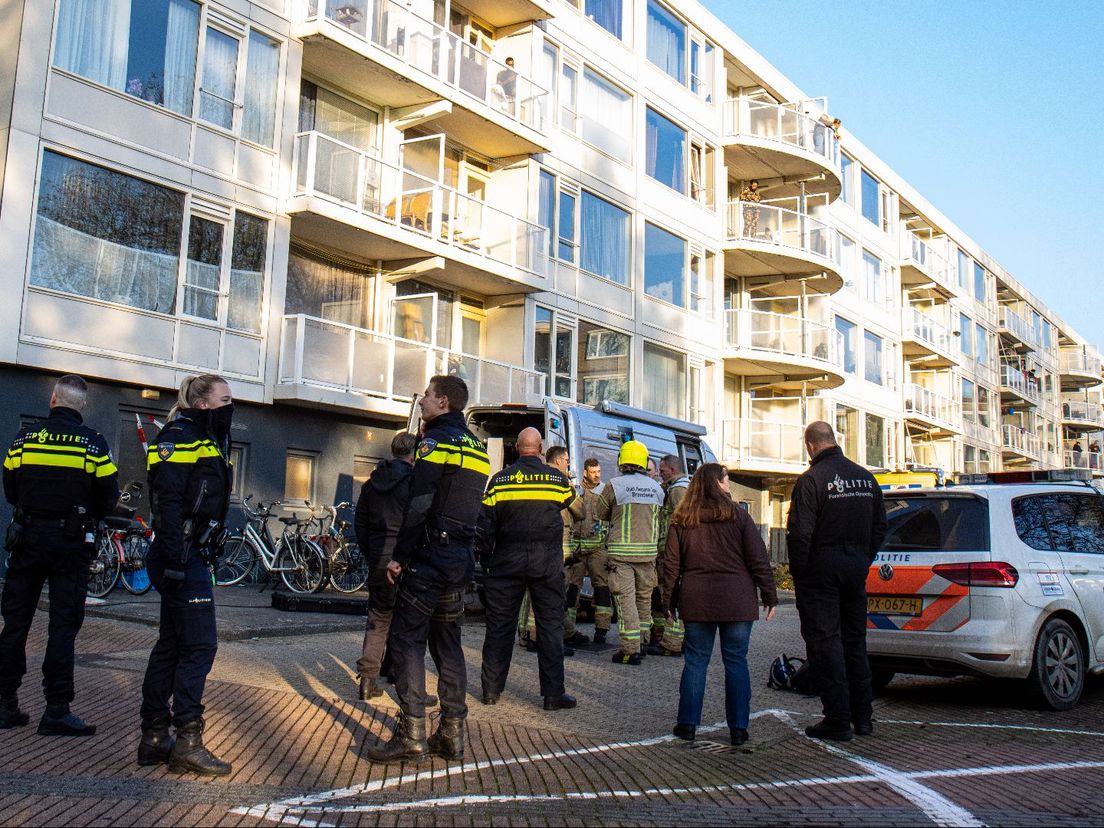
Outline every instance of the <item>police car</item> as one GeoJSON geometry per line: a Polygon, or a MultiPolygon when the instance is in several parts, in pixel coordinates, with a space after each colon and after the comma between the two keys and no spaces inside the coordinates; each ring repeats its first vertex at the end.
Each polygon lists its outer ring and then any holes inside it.
{"type": "Polygon", "coordinates": [[[1078,471],[1062,470],[1046,472],[1032,471],[959,476],[958,486],[886,490],[887,537],[868,574],[868,650],[876,689],[886,686],[897,672],[933,675],[974,675],[1024,680],[1038,703],[1055,710],[1071,709],[1081,696],[1087,674],[1104,671],[1104,496],[1078,471]]]}

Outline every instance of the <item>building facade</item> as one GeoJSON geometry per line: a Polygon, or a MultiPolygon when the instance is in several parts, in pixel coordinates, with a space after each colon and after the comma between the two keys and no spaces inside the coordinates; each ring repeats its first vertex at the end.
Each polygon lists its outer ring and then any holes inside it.
{"type": "Polygon", "coordinates": [[[1074,465],[1099,470],[1103,416],[1100,354],[853,136],[834,127],[826,99],[808,97],[697,3],[646,0],[5,0],[0,3],[0,253],[6,300],[0,310],[0,432],[42,414],[52,376],[75,371],[95,381],[89,422],[109,436],[125,477],[142,476],[142,433],[151,437],[185,374],[211,370],[227,376],[242,407],[234,432],[237,492],[295,502],[348,500],[407,420],[411,398],[434,372],[466,377],[475,401],[586,404],[611,399],[702,423],[756,520],[779,535],[791,483],[805,466],[800,431],[813,418],[834,423],[847,454],[875,469],[931,464],[949,472],[1074,465]]]}

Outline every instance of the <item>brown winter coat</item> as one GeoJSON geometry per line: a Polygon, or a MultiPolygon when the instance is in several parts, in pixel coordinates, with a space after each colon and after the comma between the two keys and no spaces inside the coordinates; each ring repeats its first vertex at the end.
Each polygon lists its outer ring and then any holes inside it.
{"type": "Polygon", "coordinates": [[[731,520],[720,520],[714,515],[705,514],[698,526],[690,528],[672,524],[668,533],[661,575],[662,600],[665,608],[677,609],[683,621],[726,623],[759,619],[759,605],[773,606],[778,604],[776,588],[768,554],[758,530],[749,515],[738,506],[731,520]]]}

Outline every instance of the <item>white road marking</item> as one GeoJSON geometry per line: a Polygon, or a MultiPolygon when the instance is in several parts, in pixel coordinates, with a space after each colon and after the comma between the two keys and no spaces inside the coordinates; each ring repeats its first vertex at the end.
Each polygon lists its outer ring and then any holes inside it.
{"type": "Polygon", "coordinates": [[[912,720],[877,719],[876,723],[925,726],[1012,730],[1021,731],[1100,737],[1104,737],[1104,732],[1056,728],[1036,726],[986,723],[947,722],[912,720]]]}

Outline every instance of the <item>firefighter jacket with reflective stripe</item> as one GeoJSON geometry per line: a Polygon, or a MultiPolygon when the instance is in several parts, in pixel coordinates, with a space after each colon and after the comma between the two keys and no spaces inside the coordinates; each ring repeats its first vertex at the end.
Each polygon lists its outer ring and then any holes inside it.
{"type": "Polygon", "coordinates": [[[546,464],[537,456],[522,456],[517,462],[494,475],[488,484],[479,523],[481,560],[488,573],[496,575],[541,575],[562,565],[565,528],[564,510],[570,507],[576,496],[570,481],[564,473],[546,464]]]}
{"type": "Polygon", "coordinates": [[[689,476],[682,475],[663,485],[665,493],[664,506],[661,514],[658,547],[659,554],[662,555],[666,542],[671,517],[685,496],[689,485],[689,476]]]}
{"type": "Polygon", "coordinates": [[[119,497],[118,474],[105,440],[99,433],[83,425],[81,416],[75,409],[55,407],[46,419],[21,429],[10,446],[3,463],[3,487],[7,501],[31,517],[64,518],[79,507],[95,519],[112,511],[119,497]]]}
{"type": "Polygon", "coordinates": [[[585,554],[600,548],[605,544],[606,524],[598,518],[597,513],[599,498],[598,486],[589,487],[584,480],[580,487],[579,498],[573,511],[577,513],[581,509],[581,516],[575,513],[572,530],[572,539],[576,548],[585,554]]]}
{"type": "Polygon", "coordinates": [[[211,519],[223,523],[228,510],[233,475],[228,459],[228,443],[222,445],[212,437],[206,425],[208,417],[206,410],[184,409],[162,429],[147,452],[147,467],[151,496],[151,509],[156,551],[171,560],[184,560],[186,551],[184,541],[185,522],[190,519],[196,531],[201,531],[211,519]]]}
{"type": "Polygon", "coordinates": [[[655,481],[642,472],[631,472],[611,479],[602,490],[597,507],[597,517],[608,522],[606,549],[611,557],[639,559],[655,559],[658,548],[660,514],[663,507],[664,493],[659,483],[655,481]]]}
{"type": "Polygon", "coordinates": [[[462,411],[444,413],[426,424],[425,432],[417,447],[410,488],[410,498],[396,544],[393,559],[405,565],[415,559],[426,549],[430,535],[447,534],[449,541],[469,542],[473,540],[490,466],[485,445],[467,429],[462,411]]]}

